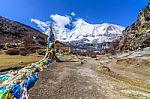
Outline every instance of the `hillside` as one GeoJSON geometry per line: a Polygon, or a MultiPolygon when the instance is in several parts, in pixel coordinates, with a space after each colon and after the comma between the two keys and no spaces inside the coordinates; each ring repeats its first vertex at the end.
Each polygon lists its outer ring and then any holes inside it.
{"type": "Polygon", "coordinates": [[[13,21],[1,16],[0,17],[0,42],[1,44],[8,43],[13,45],[14,44],[20,45],[26,42],[29,45],[37,46],[38,45],[45,45],[46,35],[43,34],[39,31],[33,28],[23,24],[16,21],[13,21]]]}
{"type": "Polygon", "coordinates": [[[126,50],[132,50],[148,47],[150,47],[150,3],[140,11],[137,18],[137,21],[132,24],[132,25],[127,27],[123,32],[123,33],[120,44],[120,49],[121,51],[126,50]]]}

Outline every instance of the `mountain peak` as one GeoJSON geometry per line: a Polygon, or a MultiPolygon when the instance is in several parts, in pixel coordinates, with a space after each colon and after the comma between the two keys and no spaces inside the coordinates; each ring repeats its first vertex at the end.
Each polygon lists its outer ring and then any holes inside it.
{"type": "Polygon", "coordinates": [[[80,18],[81,19],[76,19],[78,20],[73,23],[76,28],[79,27],[83,26],[84,25],[88,25],[88,23],[84,20],[80,18]]]}
{"type": "MultiPolygon", "coordinates": [[[[87,22],[82,19],[77,19],[76,23],[75,21],[74,24],[74,28],[71,30],[63,32],[60,32],[57,34],[57,38],[61,41],[63,41],[67,42],[74,41],[83,40],[83,39],[87,41],[85,42],[89,41],[89,43],[95,42],[95,39],[98,43],[107,42],[111,42],[112,40],[112,39],[116,38],[121,35],[123,30],[124,30],[124,27],[117,25],[107,23],[99,24],[91,24],[87,22]]],[[[58,30],[60,31],[60,29],[58,30]]]]}

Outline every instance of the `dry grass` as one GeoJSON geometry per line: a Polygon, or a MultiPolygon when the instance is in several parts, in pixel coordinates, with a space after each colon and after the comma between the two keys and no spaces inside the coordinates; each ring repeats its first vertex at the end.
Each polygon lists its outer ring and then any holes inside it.
{"type": "Polygon", "coordinates": [[[2,54],[1,56],[0,54],[0,67],[4,67],[17,64],[22,63],[32,62],[37,61],[43,58],[41,57],[37,57],[37,56],[32,54],[32,55],[23,56],[17,55],[6,55],[2,54]]]}
{"type": "Polygon", "coordinates": [[[116,69],[128,72],[131,72],[136,74],[140,74],[146,76],[150,76],[150,58],[145,59],[141,58],[131,58],[133,59],[129,58],[130,59],[126,58],[127,59],[121,59],[117,60],[117,62],[112,64],[112,63],[108,65],[112,65],[110,66],[116,69]]]}
{"type": "Polygon", "coordinates": [[[103,71],[99,71],[102,73],[109,76],[114,78],[120,81],[122,81],[131,85],[145,90],[149,92],[150,92],[150,83],[147,82],[142,80],[137,79],[137,78],[126,76],[121,75],[116,73],[112,71],[111,72],[103,71]]]}
{"type": "MultiPolygon", "coordinates": [[[[137,88],[142,89],[146,91],[150,92],[150,83],[146,81],[136,78],[132,76],[127,75],[123,75],[118,72],[115,71],[109,70],[111,71],[105,70],[110,67],[105,68],[107,67],[105,66],[100,65],[102,64],[91,64],[91,68],[98,71],[100,73],[106,75],[106,76],[111,78],[114,79],[119,80],[117,81],[122,81],[128,84],[129,84],[134,87],[139,87],[137,88]]],[[[148,70],[146,69],[150,67],[146,66],[145,68],[133,67],[132,68],[133,71],[138,70],[137,72],[139,73],[140,71],[140,73],[145,75],[147,74],[146,70],[148,70]]],[[[124,69],[128,67],[125,67],[121,70],[126,70],[124,69]]],[[[109,68],[111,69],[113,67],[109,68]]],[[[124,65],[126,64],[121,64],[124,65]]],[[[121,66],[120,67],[121,69],[121,66]]]]}

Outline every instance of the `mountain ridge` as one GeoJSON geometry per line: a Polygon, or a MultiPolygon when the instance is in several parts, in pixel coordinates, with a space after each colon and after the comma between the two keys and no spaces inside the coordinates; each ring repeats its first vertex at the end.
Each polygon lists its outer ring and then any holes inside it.
{"type": "Polygon", "coordinates": [[[78,19],[75,23],[74,21],[74,26],[75,26],[72,30],[68,31],[69,30],[63,30],[63,32],[58,30],[57,31],[58,27],[55,27],[55,28],[58,33],[57,35],[56,35],[59,40],[62,41],[73,41],[80,40],[87,37],[92,37],[89,40],[95,37],[101,36],[105,36],[114,35],[112,34],[119,35],[123,33],[121,33],[124,29],[124,27],[117,25],[107,23],[99,24],[90,24],[86,22],[82,19],[78,19]]]}
{"type": "Polygon", "coordinates": [[[29,26],[19,22],[11,20],[2,16],[0,16],[0,42],[3,46],[6,42],[7,43],[11,45],[15,45],[18,44],[25,45],[22,43],[26,43],[24,42],[28,43],[28,45],[38,46],[42,46],[46,44],[46,41],[45,40],[47,36],[39,31],[29,26]]]}
{"type": "Polygon", "coordinates": [[[108,47],[110,44],[112,42],[117,39],[119,39],[122,33],[122,32],[125,28],[125,27],[113,24],[106,23],[98,24],[91,24],[87,22],[82,19],[79,19],[72,24],[74,24],[74,28],[71,30],[63,28],[60,28],[56,26],[54,26],[56,34],[56,38],[61,41],[76,48],[87,49],[97,50],[101,50],[108,47]]]}
{"type": "Polygon", "coordinates": [[[129,26],[123,31],[123,36],[122,34],[121,41],[119,47],[119,49],[120,51],[135,50],[147,47],[150,47],[150,3],[149,1],[148,5],[145,6],[139,13],[137,19],[133,24],[129,26]]]}

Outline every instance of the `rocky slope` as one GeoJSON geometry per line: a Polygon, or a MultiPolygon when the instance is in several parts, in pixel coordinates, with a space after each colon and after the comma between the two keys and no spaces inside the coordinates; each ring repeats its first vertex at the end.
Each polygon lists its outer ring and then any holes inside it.
{"type": "Polygon", "coordinates": [[[150,45],[150,3],[140,11],[138,15],[137,21],[130,26],[126,28],[123,32],[123,34],[120,44],[120,49],[121,51],[126,50],[136,50],[134,49],[149,47],[150,45]]]}
{"type": "Polygon", "coordinates": [[[40,31],[33,29],[33,28],[23,24],[16,21],[13,21],[8,19],[1,16],[0,17],[0,43],[2,44],[6,43],[13,44],[17,44],[19,45],[23,43],[23,42],[27,42],[29,46],[30,45],[36,46],[39,45],[44,45],[46,42],[45,43],[46,35],[42,34],[40,31]]]}

